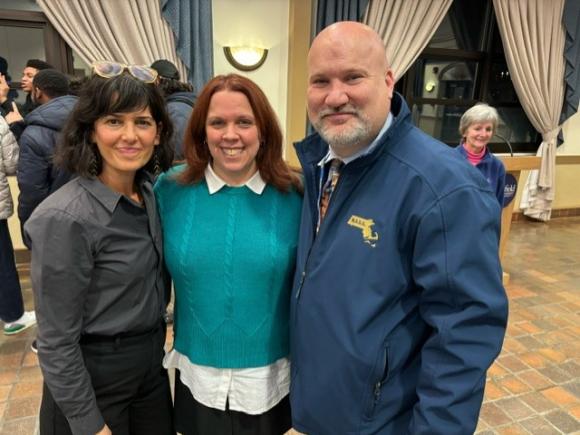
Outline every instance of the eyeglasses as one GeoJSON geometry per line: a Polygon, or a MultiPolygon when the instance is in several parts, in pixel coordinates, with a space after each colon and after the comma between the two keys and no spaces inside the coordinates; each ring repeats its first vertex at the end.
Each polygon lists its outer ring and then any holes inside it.
{"type": "Polygon", "coordinates": [[[146,83],[153,83],[157,79],[158,73],[155,69],[141,65],[128,65],[111,61],[97,61],[92,64],[92,66],[94,73],[105,78],[112,78],[121,75],[126,70],[135,78],[146,83]]]}

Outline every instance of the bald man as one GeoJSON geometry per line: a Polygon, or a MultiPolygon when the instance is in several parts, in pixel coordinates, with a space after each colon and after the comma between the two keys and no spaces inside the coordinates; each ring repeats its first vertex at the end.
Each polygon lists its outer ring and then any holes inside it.
{"type": "Polygon", "coordinates": [[[296,430],[313,435],[362,434],[470,434],[475,430],[488,368],[500,351],[507,322],[507,301],[502,282],[498,254],[500,214],[498,202],[485,179],[444,145],[413,126],[409,109],[401,96],[394,91],[394,76],[388,65],[382,40],[372,29],[359,23],[342,22],[326,27],[314,40],[308,56],[308,115],[317,132],[296,145],[305,177],[305,193],[292,304],[291,329],[292,380],[291,395],[293,423],[296,430]]]}

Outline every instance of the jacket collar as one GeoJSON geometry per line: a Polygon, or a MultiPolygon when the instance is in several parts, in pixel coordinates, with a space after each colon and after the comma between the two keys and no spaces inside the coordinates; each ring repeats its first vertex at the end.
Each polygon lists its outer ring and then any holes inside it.
{"type": "Polygon", "coordinates": [[[53,130],[60,131],[77,101],[78,101],[78,97],[70,95],[66,95],[64,96],[56,97],[45,103],[34,108],[31,112],[26,115],[25,119],[26,125],[38,125],[49,128],[53,130]]]}
{"type": "Polygon", "coordinates": [[[344,158],[340,157],[335,153],[333,149],[329,147],[329,151],[318,164],[319,166],[323,166],[332,160],[336,158],[343,162],[345,165],[363,156],[371,153],[379,144],[382,137],[392,124],[393,120],[393,115],[389,111],[387,118],[377,136],[368,146],[352,155],[348,157],[344,158]]]}
{"type": "MultiPolygon", "coordinates": [[[[393,116],[393,122],[378,145],[369,153],[352,162],[351,166],[365,165],[377,158],[377,156],[385,152],[386,146],[385,147],[386,139],[401,133],[403,125],[410,122],[410,111],[402,96],[398,93],[394,91],[391,103],[391,113],[393,116]]],[[[318,164],[327,154],[329,150],[328,144],[322,139],[318,133],[314,133],[303,140],[294,144],[298,156],[303,168],[318,164]]]]}

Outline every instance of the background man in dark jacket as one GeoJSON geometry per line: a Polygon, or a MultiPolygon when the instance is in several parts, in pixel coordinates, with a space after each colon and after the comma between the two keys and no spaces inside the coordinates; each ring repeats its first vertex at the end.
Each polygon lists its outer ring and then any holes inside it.
{"type": "Polygon", "coordinates": [[[18,209],[18,215],[22,226],[40,202],[70,179],[70,175],[53,166],[53,152],[60,133],[70,112],[77,101],[77,97],[68,95],[68,80],[65,75],[53,69],[42,70],[35,75],[31,92],[33,100],[39,106],[26,116],[25,121],[26,126],[19,140],[20,150],[20,157],[17,174],[17,178],[20,191],[18,209]]]}
{"type": "Polygon", "coordinates": [[[165,98],[167,108],[170,118],[174,125],[174,133],[171,140],[175,151],[175,161],[184,160],[183,151],[183,140],[188,121],[194,106],[196,98],[191,84],[180,81],[179,73],[175,65],[171,62],[164,59],[154,61],[150,68],[155,69],[159,74],[157,83],[165,98]]]}
{"type": "Polygon", "coordinates": [[[295,145],[304,171],[305,189],[294,290],[291,304],[292,406],[293,426],[300,432],[319,435],[351,434],[368,435],[430,434],[459,435],[474,433],[482,400],[487,370],[501,349],[507,320],[507,303],[498,255],[499,235],[499,205],[485,178],[448,148],[412,125],[410,111],[401,96],[394,92],[394,76],[388,65],[382,40],[370,27],[354,22],[341,22],[327,27],[313,40],[308,59],[309,84],[307,94],[308,116],[317,133],[295,145]]]}

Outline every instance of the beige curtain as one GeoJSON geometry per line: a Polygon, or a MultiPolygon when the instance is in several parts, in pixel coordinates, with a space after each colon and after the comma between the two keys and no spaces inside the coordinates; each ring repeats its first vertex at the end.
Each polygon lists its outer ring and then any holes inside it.
{"type": "Polygon", "coordinates": [[[384,41],[389,62],[397,80],[403,75],[416,59],[432,37],[450,7],[452,0],[370,0],[364,17],[363,22],[377,31],[384,41]]]}
{"type": "Polygon", "coordinates": [[[543,158],[540,171],[531,171],[525,186],[520,207],[527,216],[544,221],[549,220],[555,192],[555,165],[557,136],[560,130],[559,119],[563,105],[565,60],[563,54],[565,38],[565,33],[562,23],[562,16],[565,0],[494,0],[494,6],[512,80],[522,106],[534,127],[542,134],[542,141],[537,154],[543,158]]]}
{"type": "Polygon", "coordinates": [[[178,67],[181,77],[187,77],[185,66],[177,56],[173,34],[168,24],[161,16],[159,0],[36,0],[52,24],[63,38],[79,55],[88,65],[97,60],[113,60],[125,63],[150,65],[156,59],[168,59],[178,67]]]}

